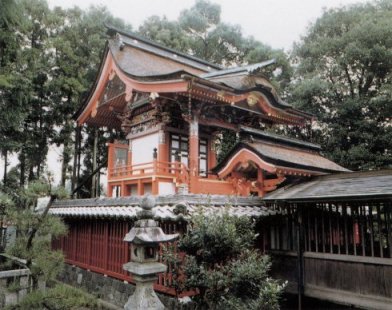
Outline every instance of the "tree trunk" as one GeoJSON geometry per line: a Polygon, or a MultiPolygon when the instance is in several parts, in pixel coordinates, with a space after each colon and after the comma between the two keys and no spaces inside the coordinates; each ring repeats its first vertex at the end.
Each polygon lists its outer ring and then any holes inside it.
{"type": "MultiPolygon", "coordinates": [[[[56,198],[57,198],[56,195],[51,195],[48,203],[38,221],[35,227],[31,229],[26,244],[26,249],[28,253],[31,249],[33,244],[33,241],[41,225],[48,213],[51,206],[56,198]]],[[[32,276],[32,285],[34,291],[38,288],[38,276],[32,273],[31,278],[32,276]]],[[[32,271],[32,267],[33,263],[31,257],[29,257],[26,261],[26,267],[32,271]]]]}
{"type": "Polygon", "coordinates": [[[65,186],[66,181],[67,177],[67,173],[70,161],[71,161],[71,141],[72,127],[69,120],[67,118],[64,128],[64,137],[65,135],[63,142],[64,147],[63,148],[63,157],[61,173],[61,186],[65,186]]]}
{"type": "Polygon", "coordinates": [[[75,136],[74,147],[73,166],[71,183],[71,187],[72,191],[77,187],[78,177],[77,179],[78,171],[78,164],[79,142],[81,131],[81,127],[77,125],[75,129],[75,136]]]}
{"type": "Polygon", "coordinates": [[[35,176],[34,175],[34,167],[32,162],[29,168],[29,172],[28,181],[29,182],[33,181],[35,176]]]}
{"type": "MultiPolygon", "coordinates": [[[[92,160],[93,160],[92,170],[95,171],[97,168],[97,156],[98,138],[98,129],[95,129],[94,132],[94,137],[93,152],[93,156],[92,160]]],[[[94,174],[92,180],[91,192],[91,196],[92,198],[96,197],[97,192],[96,189],[97,184],[97,179],[96,174],[94,174]]]]}
{"type": "Polygon", "coordinates": [[[20,156],[19,155],[20,165],[20,185],[22,188],[25,184],[25,177],[26,161],[24,152],[22,149],[20,156]]]}
{"type": "Polygon", "coordinates": [[[3,181],[3,185],[6,186],[7,182],[7,175],[8,159],[8,151],[6,150],[3,151],[4,163],[4,168],[3,181]]]}

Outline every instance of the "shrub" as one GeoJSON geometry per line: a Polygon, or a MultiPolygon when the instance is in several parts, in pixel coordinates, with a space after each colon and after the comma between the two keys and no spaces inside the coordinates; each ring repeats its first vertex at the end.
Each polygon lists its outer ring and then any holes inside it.
{"type": "Polygon", "coordinates": [[[251,219],[244,217],[232,217],[227,214],[221,215],[210,215],[206,216],[201,214],[193,217],[189,228],[179,241],[178,245],[180,250],[186,252],[186,260],[183,270],[186,278],[181,289],[197,288],[199,294],[193,298],[201,309],[263,309],[272,310],[279,309],[279,298],[285,286],[270,278],[268,274],[271,264],[269,257],[258,252],[254,247],[256,235],[254,231],[254,223],[251,219]]]}

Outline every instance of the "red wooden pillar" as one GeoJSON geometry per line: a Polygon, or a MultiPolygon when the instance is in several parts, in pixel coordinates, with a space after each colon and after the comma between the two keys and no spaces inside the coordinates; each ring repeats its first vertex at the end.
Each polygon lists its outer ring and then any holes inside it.
{"type": "Polygon", "coordinates": [[[127,161],[127,166],[130,167],[132,166],[132,140],[129,140],[128,152],[127,161]]]}
{"type": "Polygon", "coordinates": [[[152,182],[151,186],[152,186],[151,190],[151,194],[153,195],[157,195],[158,193],[158,180],[155,176],[159,174],[158,169],[158,152],[157,148],[154,148],[153,157],[153,173],[152,182]]]}
{"type": "Polygon", "coordinates": [[[211,138],[208,140],[209,146],[208,144],[209,149],[208,154],[208,170],[210,170],[217,165],[216,143],[216,142],[218,138],[218,132],[215,132],[211,134],[211,138]]]}
{"type": "Polygon", "coordinates": [[[112,197],[113,193],[113,186],[108,183],[107,188],[107,197],[112,197]]]}
{"type": "Polygon", "coordinates": [[[168,155],[169,157],[168,145],[167,140],[167,134],[164,130],[160,129],[158,135],[158,154],[157,160],[160,162],[168,162],[169,160],[168,155]]]}
{"type": "Polygon", "coordinates": [[[264,186],[264,173],[262,169],[258,167],[257,174],[257,180],[259,189],[258,193],[260,197],[263,197],[265,195],[264,186]]]}
{"type": "Polygon", "coordinates": [[[198,191],[197,187],[199,171],[199,127],[197,118],[193,117],[189,124],[189,160],[190,180],[190,184],[189,193],[197,193],[198,191]]]}
{"type": "Polygon", "coordinates": [[[143,180],[139,179],[137,181],[137,195],[142,196],[144,194],[144,190],[143,186],[142,181],[143,180]]]}
{"type": "Polygon", "coordinates": [[[108,179],[109,181],[112,175],[114,166],[115,158],[115,144],[111,143],[108,143],[108,159],[107,163],[108,175],[108,179]]]}
{"type": "Polygon", "coordinates": [[[129,191],[129,187],[127,185],[123,180],[121,183],[121,195],[119,196],[123,197],[128,196],[130,195],[129,191]]]}
{"type": "Polygon", "coordinates": [[[110,185],[109,181],[113,172],[115,156],[115,144],[111,143],[108,143],[108,157],[107,168],[108,175],[107,192],[107,196],[112,198],[113,186],[110,185]]]}

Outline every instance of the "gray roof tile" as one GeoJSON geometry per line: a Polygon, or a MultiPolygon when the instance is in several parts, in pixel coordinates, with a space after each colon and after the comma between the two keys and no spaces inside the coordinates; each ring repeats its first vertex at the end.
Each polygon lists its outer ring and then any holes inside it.
{"type": "MultiPolygon", "coordinates": [[[[256,197],[235,197],[220,195],[169,195],[167,196],[156,196],[157,205],[153,209],[155,219],[161,220],[176,221],[187,220],[193,214],[200,212],[204,214],[222,214],[227,212],[229,215],[236,216],[262,217],[275,214],[275,212],[264,207],[261,199],[256,197]],[[176,212],[176,206],[180,204],[186,206],[187,211],[185,215],[181,213],[176,212]]],[[[140,197],[136,196],[131,197],[107,198],[60,200],[55,202],[50,210],[51,214],[64,217],[92,217],[113,218],[136,219],[137,212],[141,210],[139,205],[140,201],[140,197]]]]}
{"type": "Polygon", "coordinates": [[[307,182],[296,184],[292,184],[277,190],[264,198],[265,202],[272,201],[307,201],[333,199],[337,200],[362,199],[378,199],[383,198],[392,199],[392,170],[384,170],[380,171],[358,172],[342,173],[316,177],[307,182]]]}

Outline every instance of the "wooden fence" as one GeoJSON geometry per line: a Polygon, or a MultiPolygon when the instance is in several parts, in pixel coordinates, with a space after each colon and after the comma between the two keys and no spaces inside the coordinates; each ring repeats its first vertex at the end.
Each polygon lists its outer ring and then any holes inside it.
{"type": "MultiPolygon", "coordinates": [[[[122,241],[133,225],[132,221],[116,220],[89,219],[66,220],[69,231],[67,235],[51,242],[53,249],[62,250],[65,256],[65,262],[69,264],[73,265],[115,278],[133,283],[132,276],[122,269],[123,264],[130,261],[130,243],[122,241]]],[[[177,295],[174,286],[173,270],[174,266],[170,263],[164,262],[168,267],[168,271],[159,275],[158,279],[154,286],[157,291],[172,295],[177,295]]],[[[184,232],[186,228],[185,223],[163,222],[160,225],[165,233],[169,233],[184,232]]],[[[188,296],[195,293],[190,291],[188,292],[182,292],[179,296],[188,296]]],[[[185,256],[178,252],[179,259],[185,256]]],[[[160,252],[162,261],[162,256],[163,250],[161,246],[160,252]]],[[[176,252],[176,246],[174,242],[173,247],[176,252]]]]}

